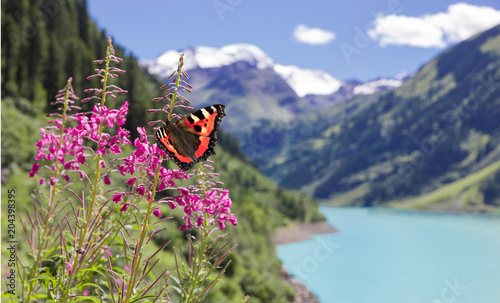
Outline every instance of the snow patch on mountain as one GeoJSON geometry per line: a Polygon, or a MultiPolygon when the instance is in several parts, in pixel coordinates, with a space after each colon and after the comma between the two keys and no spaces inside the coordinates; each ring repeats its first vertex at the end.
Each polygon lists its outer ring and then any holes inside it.
{"type": "Polygon", "coordinates": [[[282,77],[286,81],[299,97],[303,97],[309,94],[320,95],[329,95],[337,91],[342,85],[342,81],[336,79],[324,71],[312,69],[305,69],[292,65],[286,66],[278,64],[274,64],[274,71],[282,77]]]}
{"type": "Polygon", "coordinates": [[[354,88],[353,93],[356,95],[360,94],[367,95],[375,93],[381,91],[385,91],[392,90],[402,85],[404,81],[403,79],[378,79],[373,81],[372,81],[358,85],[354,88]]]}
{"type": "Polygon", "coordinates": [[[266,53],[256,46],[247,44],[234,44],[232,45],[225,46],[219,49],[210,47],[199,47],[196,52],[197,60],[201,68],[219,67],[222,66],[229,65],[238,61],[245,61],[250,63],[260,69],[271,68],[274,64],[274,62],[266,53]]]}
{"type": "Polygon", "coordinates": [[[245,61],[255,66],[260,69],[272,68],[274,64],[273,60],[264,52],[256,46],[248,44],[234,44],[219,48],[213,47],[200,46],[193,49],[192,48],[181,51],[170,50],[165,52],[155,60],[147,60],[141,61],[142,65],[147,67],[150,73],[156,74],[161,77],[166,77],[176,70],[180,54],[184,52],[184,69],[188,70],[196,68],[216,68],[232,64],[239,61],[245,61]]]}

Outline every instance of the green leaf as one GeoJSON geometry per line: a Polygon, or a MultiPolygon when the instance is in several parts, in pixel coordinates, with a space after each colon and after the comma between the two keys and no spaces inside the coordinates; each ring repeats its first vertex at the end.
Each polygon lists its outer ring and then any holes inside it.
{"type": "Polygon", "coordinates": [[[96,269],[92,268],[88,268],[84,269],[81,269],[80,272],[93,272],[97,273],[101,275],[105,275],[102,272],[96,269]]]}
{"type": "Polygon", "coordinates": [[[101,302],[98,298],[87,296],[83,296],[81,297],[77,297],[79,298],[75,301],[73,302],[78,302],[84,300],[89,300],[95,302],[101,302]]]}
{"type": "Polygon", "coordinates": [[[153,295],[148,295],[140,298],[134,299],[130,301],[131,303],[143,301],[144,300],[153,298],[153,299],[157,297],[153,295]]]}
{"type": "Polygon", "coordinates": [[[78,288],[82,289],[87,288],[85,287],[89,286],[93,287],[98,288],[103,292],[105,292],[105,291],[102,287],[97,284],[93,283],[85,283],[78,286],[80,287],[78,288]]]}

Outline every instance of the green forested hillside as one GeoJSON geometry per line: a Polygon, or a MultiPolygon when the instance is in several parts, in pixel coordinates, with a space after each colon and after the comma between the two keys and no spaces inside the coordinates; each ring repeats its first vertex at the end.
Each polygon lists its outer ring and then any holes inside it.
{"type": "MultiPolygon", "coordinates": [[[[63,87],[67,78],[72,76],[76,93],[80,98],[87,97],[83,90],[89,87],[97,87],[96,83],[85,79],[94,69],[93,60],[103,57],[106,49],[106,34],[98,29],[86,14],[86,1],[82,0],[49,2],[21,0],[17,1],[2,1],[2,201],[6,201],[6,189],[16,188],[19,212],[31,203],[31,194],[37,186],[36,181],[27,177],[35,155],[35,143],[39,140],[40,130],[47,121],[46,114],[53,110],[49,104],[53,99],[55,92],[63,87]]],[[[284,190],[260,174],[258,170],[247,162],[239,149],[237,141],[228,135],[221,133],[216,156],[212,157],[216,170],[220,175],[220,179],[230,191],[233,202],[233,211],[238,217],[238,226],[228,229],[234,244],[239,244],[231,256],[232,262],[227,274],[210,300],[236,302],[243,301],[243,295],[251,295],[251,302],[290,302],[293,298],[293,290],[282,281],[279,275],[281,267],[270,238],[274,229],[287,224],[291,221],[314,221],[323,220],[315,201],[299,193],[284,190]]],[[[129,101],[130,108],[126,126],[130,129],[133,136],[137,135],[135,128],[145,126],[151,132],[151,128],[147,126],[147,121],[152,120],[151,114],[146,114],[146,109],[153,107],[151,98],[161,96],[160,83],[142,70],[133,56],[125,55],[123,49],[116,47],[117,55],[125,59],[119,67],[127,71],[114,83],[129,92],[121,98],[129,101]]],[[[178,246],[186,245],[185,235],[172,228],[168,234],[178,246]]],[[[170,257],[161,261],[167,264],[174,264],[169,245],[165,253],[170,257]]],[[[176,217],[183,216],[174,212],[167,214],[176,217]]],[[[167,224],[176,224],[176,219],[167,224]]]]}
{"type": "MultiPolygon", "coordinates": [[[[106,33],[98,29],[87,14],[86,0],[60,1],[27,0],[11,1],[2,0],[2,37],[1,68],[2,76],[1,83],[2,97],[24,98],[30,101],[31,111],[49,112],[49,104],[53,99],[57,91],[63,87],[69,77],[73,77],[73,86],[78,97],[86,97],[82,91],[88,87],[96,87],[98,78],[89,81],[84,78],[94,73],[95,66],[93,60],[104,58],[107,42],[106,33]]],[[[143,72],[134,55],[126,55],[122,48],[116,45],[115,49],[118,56],[125,59],[120,67],[128,72],[117,79],[116,84],[129,92],[122,98],[129,101],[131,108],[128,124],[129,128],[135,125],[145,125],[147,116],[143,113],[153,105],[152,98],[161,94],[159,81],[143,72]]]]}
{"type": "MultiPolygon", "coordinates": [[[[343,104],[332,109],[286,125],[271,125],[254,130],[254,136],[265,132],[272,139],[257,159],[266,173],[285,186],[302,189],[318,198],[338,204],[374,205],[394,201],[391,205],[397,205],[399,200],[434,191],[444,185],[461,179],[491,165],[500,159],[500,70],[500,26],[496,26],[451,48],[421,68],[415,76],[393,92],[374,96],[358,96],[343,104]]],[[[455,209],[474,211],[489,211],[498,207],[498,191],[496,177],[478,179],[474,186],[476,193],[475,198],[455,209]]],[[[473,189],[468,187],[453,194],[448,202],[453,203],[465,194],[464,190],[473,189]]]]}

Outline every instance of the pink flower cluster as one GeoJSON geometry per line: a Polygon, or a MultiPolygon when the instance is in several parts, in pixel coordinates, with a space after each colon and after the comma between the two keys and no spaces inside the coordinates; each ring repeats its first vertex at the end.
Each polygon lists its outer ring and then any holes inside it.
{"type": "MultiPolygon", "coordinates": [[[[86,157],[85,152],[85,148],[83,145],[83,138],[73,135],[72,128],[68,128],[64,129],[63,134],[58,134],[51,130],[51,127],[41,128],[41,138],[37,143],[37,155],[34,160],[40,160],[57,161],[63,165],[64,169],[58,177],[62,177],[67,181],[69,181],[68,171],[79,171],[82,178],[83,171],[82,173],[79,169],[80,165],[85,163],[86,157]]],[[[34,177],[42,165],[34,162],[32,170],[28,173],[30,177],[34,177]]],[[[50,171],[55,172],[56,169],[55,165],[48,166],[50,171]]],[[[50,184],[52,185],[58,180],[55,178],[51,178],[50,184]]],[[[41,178],[39,182],[41,184],[45,184],[45,179],[41,178]]],[[[61,125],[57,125],[56,128],[60,129],[61,125]]]]}
{"type": "MultiPolygon", "coordinates": [[[[133,153],[126,158],[122,159],[124,164],[119,165],[118,170],[124,177],[127,172],[133,175],[137,168],[147,175],[152,177],[155,175],[156,171],[163,161],[160,157],[166,155],[165,151],[159,149],[157,144],[155,143],[151,145],[147,139],[145,127],[138,127],[137,130],[140,136],[134,140],[134,145],[136,149],[133,153]]],[[[179,170],[168,170],[164,167],[160,167],[160,175],[159,190],[163,190],[169,186],[173,186],[175,185],[172,179],[184,180],[190,177],[179,170]]],[[[136,179],[132,178],[126,182],[131,182],[136,179]]]]}
{"type": "MultiPolygon", "coordinates": [[[[157,183],[157,189],[160,191],[175,186],[174,180],[183,180],[190,177],[181,170],[166,169],[165,167],[160,167],[162,163],[161,155],[165,155],[165,151],[159,150],[157,144],[150,145],[146,132],[145,127],[137,128],[140,136],[134,140],[135,151],[127,157],[122,159],[123,163],[118,166],[118,171],[124,176],[128,173],[133,176],[137,170],[143,177],[130,177],[125,183],[131,188],[131,192],[117,192],[112,196],[112,201],[116,203],[121,202],[126,195],[133,195],[146,196],[149,200],[150,194],[150,189],[153,184],[150,177],[154,177],[159,167],[159,176],[157,183]],[[140,181],[145,179],[146,183],[140,183],[140,181]]],[[[127,211],[131,203],[126,203],[121,207],[121,211],[127,211]]],[[[155,208],[154,216],[161,217],[161,211],[155,208]]]]}
{"type": "Polygon", "coordinates": [[[128,103],[126,100],[119,110],[108,109],[106,106],[102,106],[99,104],[95,104],[90,118],[85,115],[78,115],[77,118],[79,123],[73,132],[79,136],[88,138],[98,143],[99,146],[96,152],[98,155],[109,154],[110,152],[114,154],[120,154],[122,153],[120,145],[132,143],[128,140],[130,132],[120,127],[125,123],[128,110],[128,103]],[[119,126],[116,133],[114,136],[99,129],[100,125],[105,125],[110,128],[115,128],[115,123],[119,126]]]}
{"type": "MultiPolygon", "coordinates": [[[[35,160],[42,161],[49,161],[53,164],[43,166],[39,163],[34,163],[28,176],[33,177],[38,174],[41,167],[46,167],[50,176],[50,184],[53,185],[63,178],[68,182],[70,179],[67,173],[72,171],[76,171],[80,173],[80,178],[85,174],[79,169],[80,165],[84,164],[87,156],[83,144],[83,138],[73,131],[75,129],[64,124],[75,120],[75,116],[66,113],[72,110],[78,110],[81,108],[73,105],[77,98],[71,86],[71,77],[64,89],[60,90],[56,96],[56,101],[52,102],[52,105],[62,104],[64,106],[58,109],[61,110],[66,109],[63,114],[55,113],[48,116],[55,116],[56,118],[49,122],[49,126],[41,129],[41,138],[36,144],[37,150],[35,160]],[[61,163],[63,168],[58,173],[56,162],[61,163]],[[70,94],[66,100],[66,92],[70,94]]],[[[39,184],[46,184],[46,179],[40,177],[39,184]]]]}
{"type": "MultiPolygon", "coordinates": [[[[175,197],[175,200],[178,205],[184,208],[185,215],[183,218],[185,222],[180,226],[180,230],[190,229],[194,226],[201,226],[203,223],[205,213],[210,215],[209,224],[218,224],[221,230],[225,228],[227,222],[233,225],[237,225],[237,219],[235,215],[231,213],[231,206],[232,202],[229,196],[229,190],[218,191],[214,190],[208,190],[204,199],[203,199],[197,194],[193,194],[189,189],[182,187],[177,188],[181,195],[175,197]]],[[[171,208],[175,205],[170,204],[171,208]]]]}
{"type": "MultiPolygon", "coordinates": [[[[79,172],[81,178],[85,175],[80,169],[80,165],[84,164],[87,156],[86,151],[92,149],[86,149],[84,145],[84,139],[88,139],[92,141],[97,142],[99,146],[95,152],[100,155],[112,153],[117,155],[122,153],[120,145],[127,144],[132,144],[129,140],[130,132],[118,126],[116,134],[112,135],[101,130],[101,134],[99,136],[99,128],[101,124],[111,128],[115,128],[115,123],[122,126],[125,122],[128,109],[128,104],[126,101],[119,110],[109,110],[105,106],[95,105],[90,117],[84,114],[70,115],[65,116],[66,121],[77,121],[80,123],[75,127],[65,127],[62,132],[62,136],[60,133],[63,126],[63,119],[62,115],[51,122],[56,126],[50,126],[41,129],[41,138],[36,145],[38,149],[35,160],[41,160],[56,161],[62,164],[64,168],[59,175],[50,179],[50,184],[53,185],[62,177],[68,182],[70,179],[67,173],[73,171],[79,172]]],[[[34,162],[32,170],[28,173],[30,177],[34,177],[38,172],[42,164],[34,162]]],[[[57,170],[55,165],[47,166],[51,172],[51,176],[57,170]]],[[[106,184],[111,183],[107,174],[104,178],[106,184]]],[[[43,184],[47,181],[42,177],[38,183],[43,184]]],[[[106,167],[105,162],[101,162],[101,167],[106,167]]]]}
{"type": "MultiPolygon", "coordinates": [[[[48,127],[41,129],[41,139],[36,144],[37,148],[38,148],[35,160],[47,160],[51,161],[56,160],[61,163],[66,164],[65,156],[70,155],[75,157],[78,163],[83,164],[85,161],[85,154],[84,156],[85,149],[83,146],[83,140],[81,137],[73,135],[72,128],[65,128],[61,139],[61,133],[57,134],[48,127]]],[[[61,124],[55,127],[60,131],[61,124]]]]}

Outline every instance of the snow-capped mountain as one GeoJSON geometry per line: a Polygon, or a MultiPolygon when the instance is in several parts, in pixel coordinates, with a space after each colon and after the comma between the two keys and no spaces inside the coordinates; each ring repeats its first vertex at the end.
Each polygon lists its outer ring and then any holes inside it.
{"type": "Polygon", "coordinates": [[[337,91],[343,83],[329,74],[323,71],[315,69],[306,69],[291,65],[287,66],[275,63],[267,54],[255,45],[245,44],[234,44],[219,48],[202,46],[187,49],[183,51],[170,50],[164,53],[154,60],[145,60],[140,63],[147,68],[149,72],[157,75],[161,77],[167,77],[176,69],[180,53],[184,53],[184,68],[187,70],[198,68],[216,68],[229,65],[241,61],[247,62],[259,69],[272,69],[286,81],[299,97],[302,97],[309,94],[320,95],[328,95],[337,91]]]}
{"type": "Polygon", "coordinates": [[[183,51],[170,50],[165,52],[154,60],[143,60],[140,65],[146,66],[151,74],[155,74],[161,77],[168,77],[177,67],[180,54],[184,52],[184,69],[189,70],[197,68],[215,68],[229,65],[239,61],[245,61],[255,66],[260,69],[272,68],[275,62],[264,52],[256,46],[248,44],[234,44],[219,48],[202,46],[194,48],[189,48],[183,51]]]}

